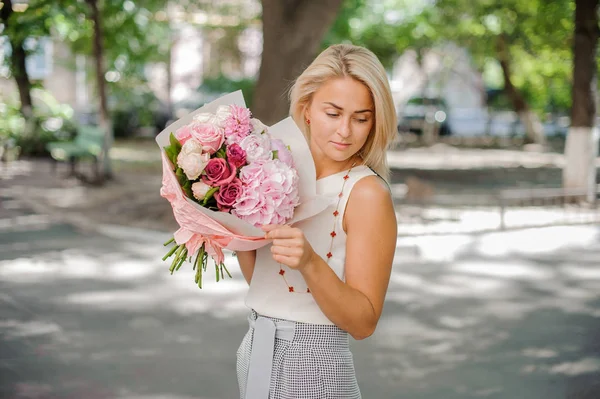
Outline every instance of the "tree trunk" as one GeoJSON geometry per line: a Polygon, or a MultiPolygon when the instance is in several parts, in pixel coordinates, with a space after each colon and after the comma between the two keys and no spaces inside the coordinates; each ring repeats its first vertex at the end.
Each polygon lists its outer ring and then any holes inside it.
{"type": "MultiPolygon", "coordinates": [[[[32,105],[31,90],[32,86],[26,68],[26,54],[23,46],[24,42],[23,39],[9,36],[10,45],[12,49],[10,62],[11,72],[15,79],[17,85],[20,98],[20,110],[27,122],[32,116],[32,105]]],[[[4,31],[7,32],[7,28],[10,26],[10,19],[13,13],[11,0],[4,0],[4,5],[0,11],[0,18],[5,27],[4,31]]]]}
{"type": "Polygon", "coordinates": [[[289,112],[289,102],[287,98],[287,91],[298,75],[310,64],[317,53],[323,37],[337,16],[342,0],[324,0],[320,1],[304,0],[262,0],[263,40],[263,50],[259,76],[253,99],[253,114],[267,124],[272,124],[287,116],[289,112]]]}
{"type": "Polygon", "coordinates": [[[596,78],[596,63],[597,43],[599,34],[598,21],[598,0],[576,0],[575,18],[573,78],[571,119],[571,126],[568,133],[565,149],[565,163],[563,171],[563,187],[569,189],[579,189],[586,190],[588,201],[593,202],[596,196],[596,174],[595,159],[598,153],[598,129],[595,125],[596,113],[596,78]]]}
{"type": "Polygon", "coordinates": [[[96,76],[99,105],[99,126],[105,132],[104,145],[98,160],[100,174],[99,178],[101,182],[106,179],[112,178],[112,172],[109,154],[113,141],[113,133],[108,113],[107,102],[106,87],[104,75],[105,74],[103,62],[103,33],[100,14],[97,0],[86,0],[91,9],[91,17],[94,24],[93,49],[96,67],[96,76]]]}
{"type": "Polygon", "coordinates": [[[545,144],[545,137],[542,124],[537,116],[529,107],[523,96],[512,82],[510,66],[510,56],[505,35],[499,34],[497,41],[497,57],[502,69],[504,80],[504,90],[511,102],[514,110],[518,115],[525,129],[527,139],[531,142],[539,144],[545,144]]]}

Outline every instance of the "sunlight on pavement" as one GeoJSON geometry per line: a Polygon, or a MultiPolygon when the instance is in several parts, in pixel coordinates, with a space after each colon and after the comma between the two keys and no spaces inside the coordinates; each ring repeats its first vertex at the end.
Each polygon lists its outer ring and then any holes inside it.
{"type": "Polygon", "coordinates": [[[42,321],[30,321],[8,320],[0,320],[0,329],[8,338],[23,337],[32,337],[53,334],[61,332],[61,327],[54,323],[42,321]]]}
{"type": "Polygon", "coordinates": [[[517,262],[513,261],[509,264],[501,261],[496,261],[482,260],[480,261],[456,262],[451,265],[452,269],[456,271],[471,274],[475,274],[498,278],[515,279],[525,280],[548,279],[552,278],[554,274],[551,270],[548,270],[531,262],[525,262],[521,261],[517,262]]]}
{"type": "Polygon", "coordinates": [[[600,358],[588,357],[575,362],[567,362],[555,365],[550,368],[550,372],[557,374],[576,375],[588,373],[596,373],[600,372],[600,358]]]}
{"type": "MultiPolygon", "coordinates": [[[[454,207],[450,206],[444,207],[437,205],[429,205],[425,203],[421,206],[401,205],[396,212],[398,223],[398,236],[408,236],[434,234],[450,234],[473,233],[498,230],[502,227],[501,206],[471,207],[464,206],[454,207]]],[[[504,210],[504,226],[508,228],[534,228],[540,226],[548,226],[562,224],[590,224],[598,221],[598,210],[591,209],[545,206],[547,207],[509,207],[504,210]]]]}
{"type": "Polygon", "coordinates": [[[600,228],[595,226],[558,226],[554,227],[536,228],[515,231],[513,230],[502,232],[482,233],[475,235],[458,234],[454,235],[437,235],[403,236],[398,237],[397,248],[414,248],[420,261],[448,262],[458,258],[462,253],[472,247],[479,254],[484,256],[495,257],[519,254],[538,254],[556,251],[562,248],[579,247],[583,248],[598,242],[600,235],[600,228]]]}
{"type": "Polygon", "coordinates": [[[482,235],[479,241],[478,250],[482,255],[497,256],[513,253],[529,254],[542,253],[558,250],[565,247],[585,247],[597,242],[600,235],[600,228],[596,226],[557,226],[553,227],[531,229],[501,233],[493,233],[482,235]]]}

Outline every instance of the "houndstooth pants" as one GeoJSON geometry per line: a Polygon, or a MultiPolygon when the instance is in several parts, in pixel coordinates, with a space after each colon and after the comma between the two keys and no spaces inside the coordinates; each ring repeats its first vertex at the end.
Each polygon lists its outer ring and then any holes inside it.
{"type": "Polygon", "coordinates": [[[261,316],[252,311],[249,317],[250,328],[243,339],[237,352],[237,374],[241,399],[294,399],[298,398],[313,399],[360,399],[361,395],[356,378],[352,355],[350,351],[348,334],[334,325],[321,325],[293,322],[261,316]],[[254,331],[264,331],[257,327],[258,317],[273,323],[278,326],[271,354],[269,347],[265,353],[252,354],[253,344],[261,340],[254,331]],[[256,357],[267,358],[272,364],[271,370],[250,370],[251,359],[256,357]],[[256,391],[250,384],[256,385],[256,381],[248,381],[249,374],[257,380],[263,378],[269,386],[264,388],[264,398],[252,397],[256,391]]]}

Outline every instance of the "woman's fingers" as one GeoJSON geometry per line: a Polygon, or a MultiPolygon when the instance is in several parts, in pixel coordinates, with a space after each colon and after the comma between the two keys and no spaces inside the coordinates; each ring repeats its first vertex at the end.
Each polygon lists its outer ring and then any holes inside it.
{"type": "Polygon", "coordinates": [[[278,226],[277,228],[273,228],[266,232],[266,239],[282,239],[297,238],[301,233],[300,229],[293,228],[289,226],[278,226]]]}
{"type": "Polygon", "coordinates": [[[298,259],[295,257],[289,257],[289,256],[273,254],[273,259],[277,262],[293,269],[297,267],[298,265],[298,259]]]}
{"type": "Polygon", "coordinates": [[[263,231],[268,232],[269,232],[282,226],[280,225],[270,224],[272,225],[264,225],[260,227],[263,231]]]}
{"type": "Polygon", "coordinates": [[[301,239],[293,238],[276,238],[278,239],[273,239],[272,244],[273,246],[292,247],[302,247],[303,243],[301,239]]]}
{"type": "Polygon", "coordinates": [[[294,257],[299,257],[303,254],[301,248],[297,247],[277,246],[271,246],[271,251],[273,254],[289,256],[294,257]]]}

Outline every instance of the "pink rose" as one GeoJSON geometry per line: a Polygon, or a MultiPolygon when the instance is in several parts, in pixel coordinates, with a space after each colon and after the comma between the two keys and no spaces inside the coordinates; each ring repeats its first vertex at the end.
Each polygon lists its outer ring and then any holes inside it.
{"type": "Polygon", "coordinates": [[[228,146],[226,154],[229,162],[233,164],[238,168],[246,164],[246,153],[239,145],[234,143],[228,146]]]}
{"type": "Polygon", "coordinates": [[[292,154],[286,146],[284,142],[278,139],[271,139],[271,150],[277,151],[277,159],[279,159],[287,165],[294,168],[294,164],[292,154]]]}
{"type": "Polygon", "coordinates": [[[193,138],[200,142],[203,148],[204,152],[208,152],[209,154],[213,154],[220,149],[223,144],[225,139],[223,129],[217,125],[209,123],[194,122],[190,124],[190,133],[193,138]]]}
{"type": "Polygon", "coordinates": [[[236,176],[237,168],[231,163],[227,163],[223,158],[211,158],[208,162],[204,170],[204,174],[202,176],[202,180],[204,183],[214,187],[218,186],[221,187],[231,182],[236,176]]]}
{"type": "Polygon", "coordinates": [[[214,197],[217,203],[218,209],[223,212],[229,212],[236,202],[242,193],[243,189],[242,183],[238,178],[234,178],[231,182],[225,185],[221,186],[219,190],[215,193],[214,197]]]}
{"type": "Polygon", "coordinates": [[[175,137],[182,145],[186,143],[191,137],[191,130],[190,125],[185,125],[181,127],[174,133],[175,137]]]}

